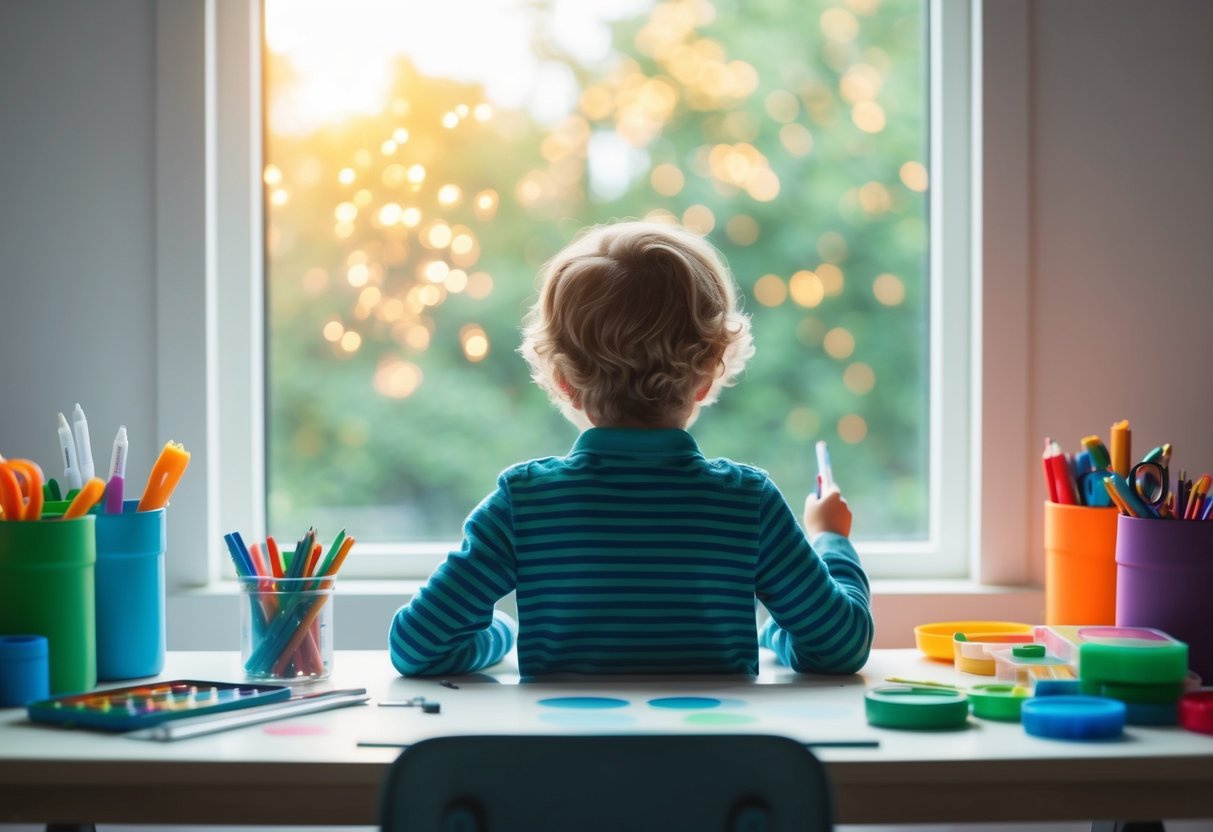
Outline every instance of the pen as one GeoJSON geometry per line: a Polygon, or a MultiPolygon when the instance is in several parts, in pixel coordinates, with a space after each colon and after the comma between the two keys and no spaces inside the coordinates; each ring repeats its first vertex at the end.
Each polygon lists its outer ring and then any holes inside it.
{"type": "Polygon", "coordinates": [[[124,734],[124,738],[163,741],[169,741],[215,733],[240,727],[310,713],[365,703],[370,698],[364,688],[334,690],[303,695],[286,700],[224,713],[208,714],[174,720],[158,725],[124,734]]]}
{"type": "Polygon", "coordinates": [[[73,413],[72,422],[75,438],[78,465],[82,482],[93,478],[95,474],[88,424],[80,404],[76,403],[73,413]]]}
{"type": "Polygon", "coordinates": [[[106,496],[106,513],[122,513],[128,448],[128,440],[125,425],[119,427],[117,434],[114,440],[111,459],[107,481],[106,496]]]}
{"type": "Polygon", "coordinates": [[[82,478],[77,462],[75,443],[66,418],[61,411],[58,415],[58,437],[64,459],[64,481],[69,491],[82,488],[82,478]]]}

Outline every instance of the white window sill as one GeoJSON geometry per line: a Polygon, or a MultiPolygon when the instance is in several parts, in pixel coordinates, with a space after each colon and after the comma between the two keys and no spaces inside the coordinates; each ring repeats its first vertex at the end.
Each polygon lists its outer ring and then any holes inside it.
{"type": "MultiPolygon", "coordinates": [[[[876,648],[914,647],[913,627],[921,623],[950,620],[1003,620],[1036,623],[1043,621],[1044,596],[1040,587],[983,585],[972,581],[933,579],[885,579],[872,581],[874,615],[876,619],[876,648]]],[[[239,641],[239,613],[237,585],[232,581],[221,581],[209,586],[177,590],[169,595],[167,614],[169,650],[237,649],[239,641]]],[[[386,649],[388,625],[394,612],[424,583],[419,580],[349,580],[340,583],[335,597],[334,632],[337,649],[386,649]]],[[[513,613],[513,596],[502,602],[513,613]]]]}

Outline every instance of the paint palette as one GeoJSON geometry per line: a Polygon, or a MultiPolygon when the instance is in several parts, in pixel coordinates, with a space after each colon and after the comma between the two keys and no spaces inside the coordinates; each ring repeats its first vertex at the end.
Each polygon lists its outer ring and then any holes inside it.
{"type": "Polygon", "coordinates": [[[240,684],[195,680],[170,680],[58,697],[29,704],[26,710],[31,721],[111,731],[125,731],[148,727],[170,720],[250,707],[290,698],[290,687],[278,685],[240,684]]]}

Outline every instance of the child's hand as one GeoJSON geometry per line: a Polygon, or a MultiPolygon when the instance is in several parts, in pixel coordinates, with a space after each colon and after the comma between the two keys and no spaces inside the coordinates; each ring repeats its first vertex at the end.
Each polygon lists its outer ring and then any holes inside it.
{"type": "Polygon", "coordinates": [[[811,493],[806,499],[803,519],[805,531],[810,538],[824,532],[833,532],[849,538],[852,525],[852,515],[848,505],[838,488],[834,485],[819,497],[811,493]]]}

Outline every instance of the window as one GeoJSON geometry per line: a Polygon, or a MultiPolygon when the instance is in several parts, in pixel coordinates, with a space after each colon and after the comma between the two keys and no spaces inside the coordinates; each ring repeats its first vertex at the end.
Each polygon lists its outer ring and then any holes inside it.
{"type": "MultiPolygon", "coordinates": [[[[857,512],[857,542],[873,574],[961,574],[968,512],[942,512],[963,502],[968,464],[943,451],[967,440],[967,255],[938,222],[947,192],[963,193],[965,182],[940,177],[942,158],[964,171],[967,74],[948,68],[938,34],[950,33],[965,56],[967,22],[916,1],[746,5],[671,2],[448,5],[408,20],[409,6],[267,2],[265,10],[266,442],[269,526],[282,537],[345,524],[360,540],[362,574],[424,575],[446,551],[468,509],[488,491],[498,470],[522,458],[565,451],[575,435],[529,382],[515,348],[518,321],[534,290],[534,273],[579,227],[621,216],[665,216],[707,233],[729,260],[753,316],[759,352],[742,382],[702,417],[694,430],[704,450],[766,467],[795,506],[812,483],[814,439],[830,440],[837,474],[857,512]],[[953,86],[955,113],[945,110],[944,82],[953,86]]],[[[965,218],[967,203],[954,199],[954,215],[965,218]]]]}

